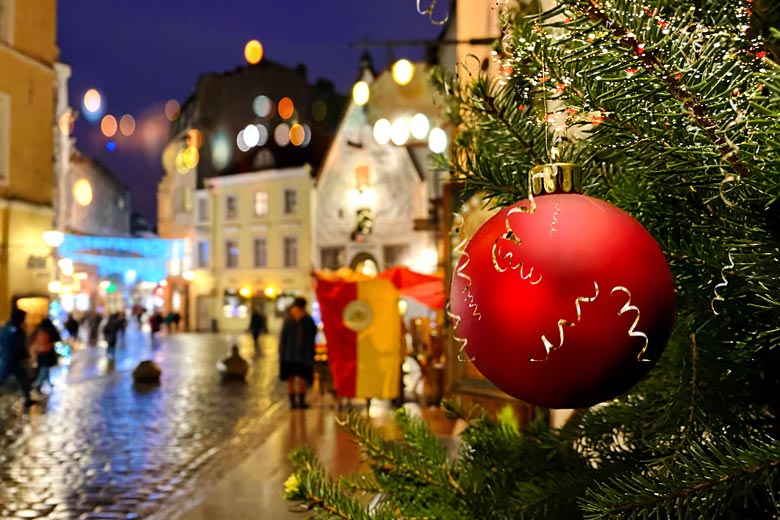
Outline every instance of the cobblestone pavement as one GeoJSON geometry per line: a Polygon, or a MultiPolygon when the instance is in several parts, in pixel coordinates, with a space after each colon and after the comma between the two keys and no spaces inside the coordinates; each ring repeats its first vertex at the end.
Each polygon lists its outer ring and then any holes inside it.
{"type": "Polygon", "coordinates": [[[118,346],[116,364],[108,364],[103,347],[89,347],[75,354],[70,366],[57,367],[52,375],[56,387],[38,404],[25,413],[18,393],[3,392],[0,407],[0,519],[142,519],[170,505],[176,494],[209,468],[212,463],[253,435],[280,405],[286,391],[278,381],[274,340],[268,337],[262,353],[255,357],[247,337],[240,337],[241,354],[253,363],[246,383],[220,383],[215,363],[227,353],[232,338],[224,335],[179,333],[163,337],[154,349],[140,330],[129,327],[124,346],[118,346]],[[139,359],[154,359],[163,369],[160,386],[134,386],[131,373],[139,359]]]}

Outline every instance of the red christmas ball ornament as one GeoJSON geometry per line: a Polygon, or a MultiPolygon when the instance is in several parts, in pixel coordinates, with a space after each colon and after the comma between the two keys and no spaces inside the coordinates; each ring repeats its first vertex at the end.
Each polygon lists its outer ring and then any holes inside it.
{"type": "Polygon", "coordinates": [[[450,306],[456,340],[481,373],[503,391],[526,402],[551,408],[582,408],[610,399],[629,389],[650,370],[666,346],[674,320],[674,283],[663,253],[651,235],[633,217],[606,202],[577,193],[580,170],[574,165],[559,164],[535,168],[532,172],[533,193],[547,193],[502,209],[481,227],[468,243],[455,269],[451,287],[450,306]]]}

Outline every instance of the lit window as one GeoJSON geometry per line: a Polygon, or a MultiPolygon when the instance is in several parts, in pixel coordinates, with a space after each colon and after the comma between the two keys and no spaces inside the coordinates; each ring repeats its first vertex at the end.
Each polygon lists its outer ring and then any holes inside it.
{"type": "Polygon", "coordinates": [[[292,214],[296,212],[297,208],[297,191],[293,189],[284,189],[284,214],[292,214]]]}
{"type": "Polygon", "coordinates": [[[237,219],[238,215],[238,201],[236,195],[228,195],[226,198],[225,216],[226,220],[233,220],[237,219]]]}
{"type": "Polygon", "coordinates": [[[207,268],[209,265],[209,242],[204,240],[198,241],[197,250],[197,266],[200,268],[207,268]]]}
{"type": "Polygon", "coordinates": [[[255,216],[262,216],[267,215],[268,211],[268,195],[266,191],[257,191],[254,195],[254,212],[255,216]]]}
{"type": "Polygon", "coordinates": [[[238,267],[238,255],[239,253],[237,240],[227,240],[225,243],[225,268],[234,268],[238,267]]]}
{"type": "Polygon", "coordinates": [[[284,237],[284,267],[298,267],[298,239],[295,237],[284,237]]]}
{"type": "Polygon", "coordinates": [[[265,238],[254,238],[254,267],[267,267],[267,243],[265,238]]]}

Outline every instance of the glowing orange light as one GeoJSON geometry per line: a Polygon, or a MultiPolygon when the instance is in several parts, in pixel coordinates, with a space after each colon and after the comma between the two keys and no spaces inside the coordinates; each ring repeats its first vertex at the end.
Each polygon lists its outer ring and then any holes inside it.
{"type": "Polygon", "coordinates": [[[294,105],[291,99],[286,96],[279,101],[277,109],[280,116],[284,119],[288,119],[293,116],[294,110],[294,105]]]}
{"type": "Polygon", "coordinates": [[[180,115],[180,104],[175,99],[171,99],[166,102],[165,107],[165,112],[166,118],[170,121],[174,121],[178,119],[180,115]]]}
{"type": "Polygon", "coordinates": [[[263,54],[263,47],[261,43],[257,40],[251,40],[245,45],[244,54],[245,58],[247,62],[254,65],[258,63],[262,60],[263,54]]]}
{"type": "Polygon", "coordinates": [[[69,112],[64,112],[60,117],[58,121],[58,125],[60,132],[64,135],[68,136],[73,132],[74,124],[74,119],[73,115],[69,112]]]}
{"type": "Polygon", "coordinates": [[[187,133],[186,138],[186,142],[187,146],[193,146],[197,148],[201,148],[203,144],[203,137],[201,132],[197,129],[190,129],[187,133]]]}
{"type": "Polygon", "coordinates": [[[119,124],[119,128],[121,133],[126,136],[131,136],[134,132],[136,127],[136,123],[134,118],[131,114],[126,114],[121,117],[119,124]]]}
{"type": "Polygon", "coordinates": [[[93,198],[93,193],[92,188],[88,180],[84,179],[80,179],[74,184],[73,189],[73,194],[75,199],[77,203],[83,206],[86,206],[90,204],[93,198]]]}
{"type": "Polygon", "coordinates": [[[300,146],[304,142],[305,138],[305,130],[301,124],[294,124],[290,129],[290,142],[295,146],[300,146]]]}
{"type": "Polygon", "coordinates": [[[112,115],[107,115],[102,118],[101,124],[101,130],[103,134],[107,137],[111,137],[115,135],[117,131],[117,123],[116,118],[112,115]]]}

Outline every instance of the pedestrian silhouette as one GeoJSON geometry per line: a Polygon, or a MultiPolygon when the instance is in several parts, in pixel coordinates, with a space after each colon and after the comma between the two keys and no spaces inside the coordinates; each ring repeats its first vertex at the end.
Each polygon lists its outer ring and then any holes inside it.
{"type": "Polygon", "coordinates": [[[231,349],[231,354],[222,360],[216,365],[223,381],[228,381],[245,380],[249,364],[240,356],[238,346],[234,344],[231,349]]]}
{"type": "Polygon", "coordinates": [[[103,328],[103,335],[107,343],[107,354],[110,359],[115,358],[116,346],[120,332],[123,329],[122,318],[119,312],[110,314],[103,328]]]}
{"type": "Polygon", "coordinates": [[[23,326],[26,316],[26,312],[16,307],[12,309],[9,321],[0,329],[0,382],[4,381],[9,375],[13,375],[17,382],[24,397],[25,410],[37,402],[30,397],[31,386],[27,371],[29,358],[29,352],[27,348],[26,335],[23,326]]]}
{"type": "Polygon", "coordinates": [[[50,368],[57,365],[59,356],[55,349],[55,344],[61,340],[60,332],[49,318],[44,318],[33,331],[30,337],[31,348],[37,359],[38,375],[35,383],[32,387],[41,393],[44,383],[48,383],[49,387],[54,388],[49,376],[50,372],[50,368]]]}
{"type": "Polygon", "coordinates": [[[266,315],[260,309],[254,308],[252,314],[250,321],[249,330],[252,336],[255,353],[259,354],[262,350],[260,343],[261,335],[268,332],[266,315]]]}
{"type": "Polygon", "coordinates": [[[279,343],[280,379],[288,382],[288,395],[292,409],[305,409],[309,407],[305,400],[307,386],[313,382],[313,370],[317,327],[312,317],[306,311],[307,300],[302,297],[297,297],[291,306],[282,326],[279,343]]]}

